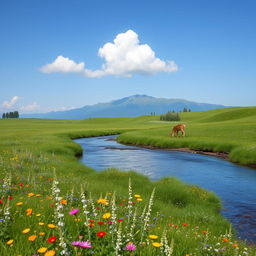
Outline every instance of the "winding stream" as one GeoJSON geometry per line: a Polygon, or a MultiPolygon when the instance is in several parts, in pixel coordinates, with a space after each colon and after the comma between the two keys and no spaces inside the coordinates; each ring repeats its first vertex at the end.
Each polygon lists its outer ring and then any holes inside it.
{"type": "Polygon", "coordinates": [[[83,147],[84,153],[81,161],[86,165],[98,171],[108,168],[117,168],[123,170],[134,170],[148,176],[153,180],[159,179],[165,176],[175,176],[189,184],[195,184],[206,189],[213,191],[222,199],[224,206],[222,213],[225,217],[231,221],[236,229],[240,238],[252,243],[256,244],[256,170],[234,164],[225,160],[210,156],[180,152],[176,151],[154,150],[119,144],[114,140],[117,136],[106,136],[102,137],[96,137],[73,140],[78,143],[83,147]]]}

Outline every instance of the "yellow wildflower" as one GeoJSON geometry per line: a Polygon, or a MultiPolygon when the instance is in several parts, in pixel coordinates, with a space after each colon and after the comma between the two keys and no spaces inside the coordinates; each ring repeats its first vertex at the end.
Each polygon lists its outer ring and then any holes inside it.
{"type": "Polygon", "coordinates": [[[143,199],[141,198],[137,198],[137,201],[143,201],[143,199]]]}
{"type": "Polygon", "coordinates": [[[109,219],[111,216],[112,215],[108,212],[104,214],[103,214],[102,218],[105,219],[109,219]]]}
{"type": "Polygon", "coordinates": [[[8,241],[7,240],[6,244],[9,245],[13,244],[14,240],[13,239],[8,241]]]}
{"type": "Polygon", "coordinates": [[[30,197],[34,196],[34,193],[30,193],[29,192],[28,197],[30,197]]]}
{"type": "Polygon", "coordinates": [[[41,253],[45,253],[47,250],[47,248],[46,247],[42,247],[38,249],[37,252],[41,253]]]}
{"type": "Polygon", "coordinates": [[[38,225],[41,226],[45,225],[45,223],[41,222],[39,222],[38,225]]]}
{"type": "Polygon", "coordinates": [[[45,232],[40,232],[39,234],[40,236],[44,236],[45,234],[45,232]]]}
{"type": "Polygon", "coordinates": [[[40,214],[36,214],[36,217],[40,217],[42,215],[40,214]]]}
{"type": "Polygon", "coordinates": [[[19,206],[23,205],[23,202],[17,202],[16,205],[19,206]]]}
{"type": "Polygon", "coordinates": [[[48,224],[48,227],[52,229],[56,228],[57,227],[53,224],[48,224]]]}
{"type": "Polygon", "coordinates": [[[156,235],[149,235],[149,238],[153,240],[158,239],[158,236],[156,235]]]}
{"type": "Polygon", "coordinates": [[[29,232],[30,232],[30,228],[27,228],[23,230],[22,233],[25,234],[29,232]]]}
{"type": "Polygon", "coordinates": [[[136,198],[140,198],[141,196],[137,194],[135,194],[134,197],[136,198]]]}
{"type": "Polygon", "coordinates": [[[157,248],[161,247],[162,245],[162,244],[157,242],[153,242],[152,245],[157,248]]]}
{"type": "Polygon", "coordinates": [[[97,203],[105,205],[108,205],[108,200],[103,198],[99,198],[97,201],[97,203]]]}

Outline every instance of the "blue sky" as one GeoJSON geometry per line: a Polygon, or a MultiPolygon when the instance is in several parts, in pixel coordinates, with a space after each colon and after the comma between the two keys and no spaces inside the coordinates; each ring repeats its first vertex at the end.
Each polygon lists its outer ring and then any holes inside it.
{"type": "Polygon", "coordinates": [[[151,96],[167,98],[180,98],[200,102],[239,106],[256,106],[256,4],[255,0],[238,1],[220,0],[185,0],[131,1],[41,0],[1,0],[0,5],[0,84],[1,88],[0,101],[0,112],[18,109],[21,113],[42,112],[83,106],[112,100],[136,94],[146,94],[151,96]],[[121,49],[118,48],[118,40],[125,46],[121,49]],[[98,56],[99,48],[103,48],[102,55],[98,56]],[[129,55],[131,59],[123,59],[129,55]],[[115,38],[117,43],[112,42],[115,38]],[[171,65],[168,61],[173,61],[171,65]]]}

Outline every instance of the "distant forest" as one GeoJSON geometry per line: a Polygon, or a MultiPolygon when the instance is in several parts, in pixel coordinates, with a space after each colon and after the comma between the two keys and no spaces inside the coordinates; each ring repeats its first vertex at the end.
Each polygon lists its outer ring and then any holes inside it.
{"type": "Polygon", "coordinates": [[[18,111],[13,111],[15,112],[7,112],[2,114],[2,118],[4,119],[9,118],[19,118],[19,114],[18,111]]]}
{"type": "MultiPolygon", "coordinates": [[[[166,114],[160,115],[160,120],[163,121],[179,121],[181,120],[180,117],[179,113],[178,113],[174,111],[168,111],[166,114]]],[[[191,109],[184,108],[183,111],[184,112],[191,112],[191,109]]]]}

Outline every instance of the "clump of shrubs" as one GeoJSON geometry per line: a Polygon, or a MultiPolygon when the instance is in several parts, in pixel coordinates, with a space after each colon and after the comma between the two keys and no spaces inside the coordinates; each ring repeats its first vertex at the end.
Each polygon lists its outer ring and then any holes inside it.
{"type": "Polygon", "coordinates": [[[163,121],[179,121],[181,120],[179,114],[175,112],[168,111],[166,114],[160,115],[160,120],[163,121]]]}

